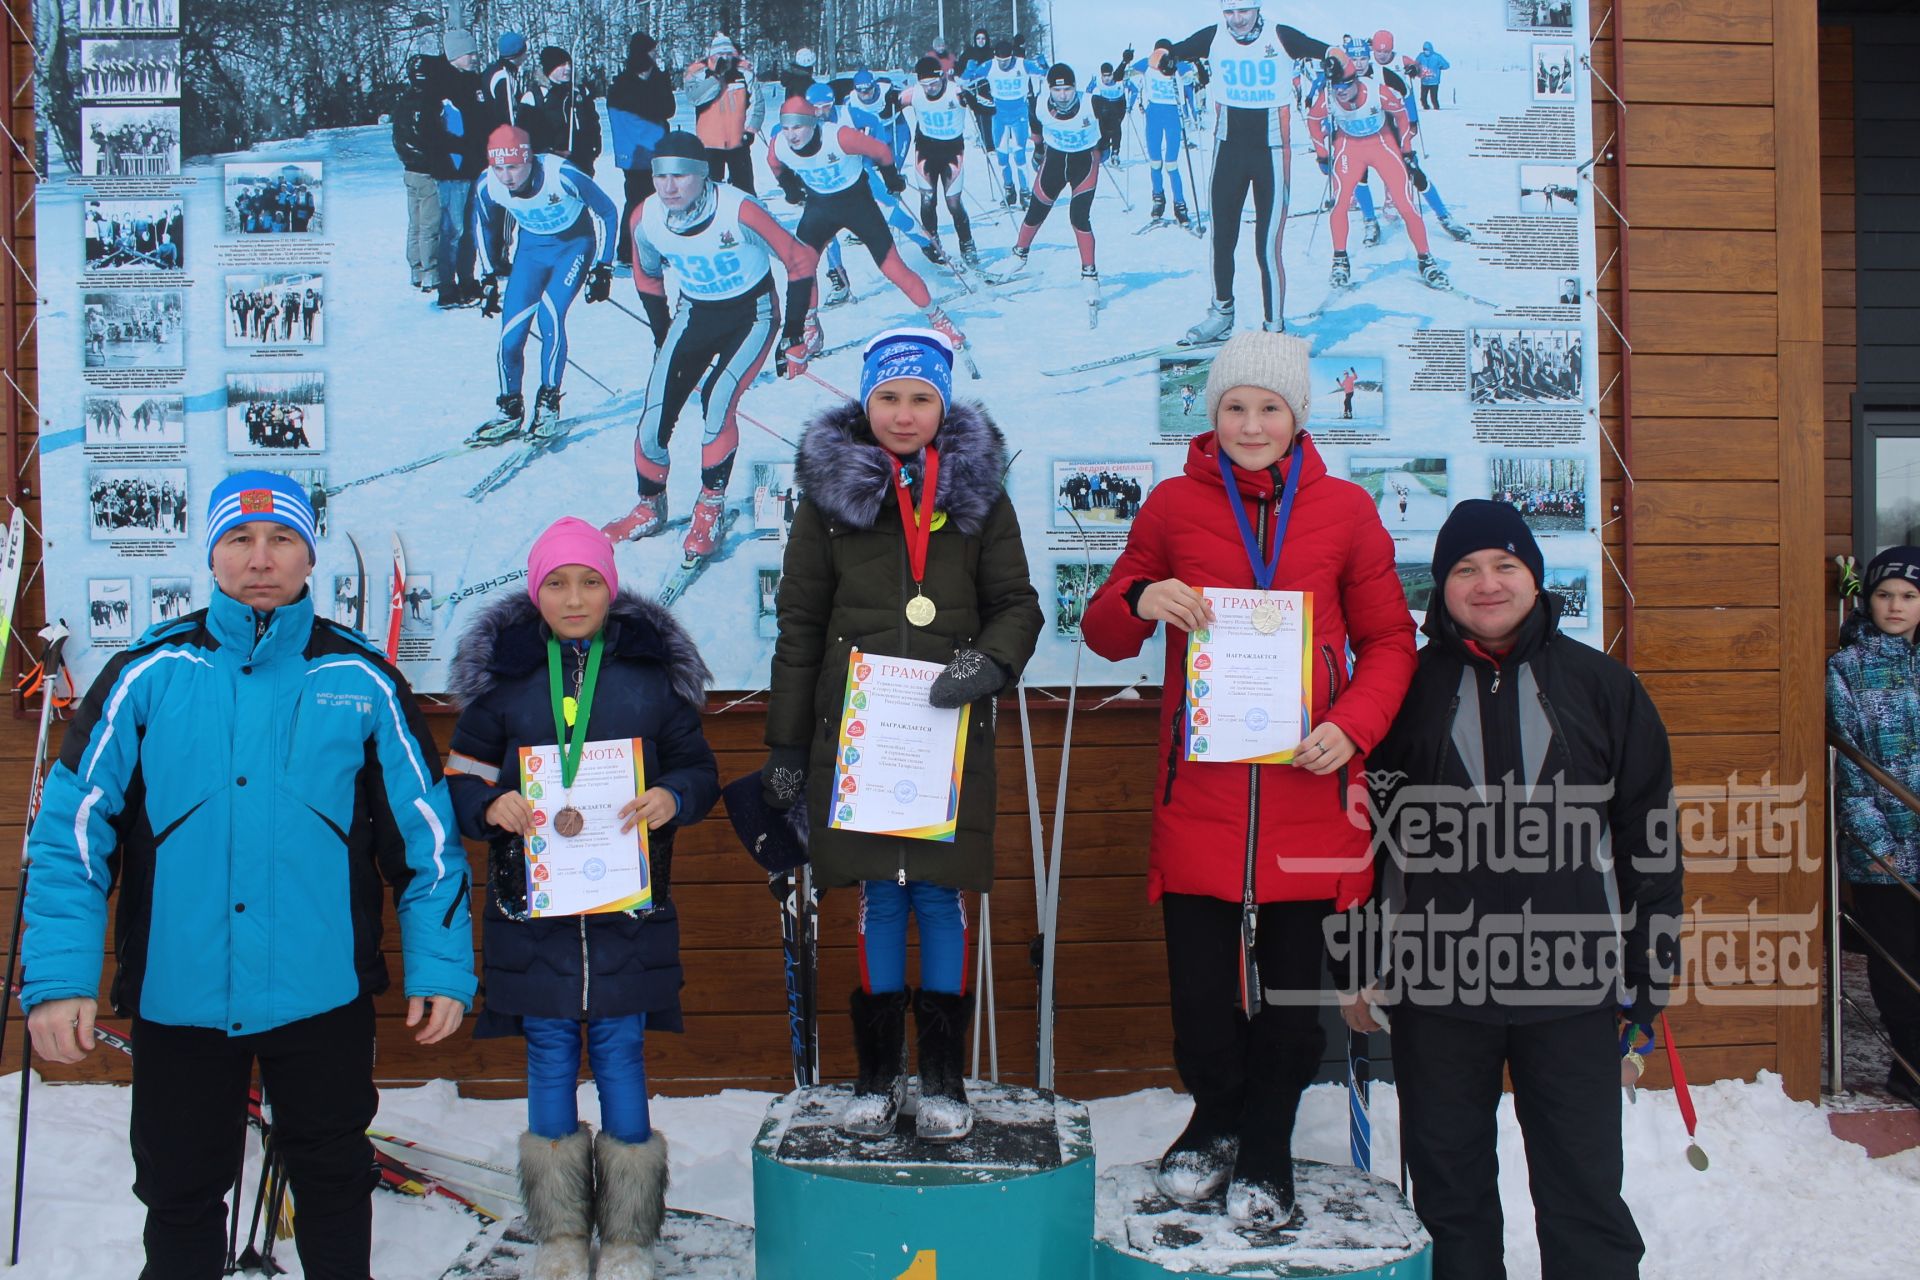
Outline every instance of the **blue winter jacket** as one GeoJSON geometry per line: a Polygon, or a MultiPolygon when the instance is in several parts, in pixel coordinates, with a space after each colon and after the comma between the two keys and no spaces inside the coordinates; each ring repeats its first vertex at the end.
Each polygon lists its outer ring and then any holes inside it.
{"type": "Polygon", "coordinates": [[[471,1004],[475,987],[467,870],[437,752],[405,680],[357,633],[314,615],[310,594],[265,616],[215,589],[210,607],[154,628],[109,662],[92,686],[67,733],[30,838],[22,1005],[98,994],[109,891],[119,887],[113,1008],[155,1022],[252,1034],[330,1010],[389,985],[381,948],[381,878],[394,887],[408,996],[447,996],[471,1004]]]}
{"type": "MultiPolygon", "coordinates": [[[[1842,629],[1840,649],[1829,659],[1827,674],[1828,717],[1842,734],[1911,790],[1920,791],[1920,651],[1912,641],[1880,631],[1865,612],[1855,612],[1842,629]]],[[[1910,883],[1920,878],[1920,818],[1849,761],[1840,756],[1839,817],[1844,829],[1895,866],[1910,883]]],[[[1892,878],[1845,836],[1841,838],[1843,872],[1851,882],[1892,884],[1892,878]]]]}

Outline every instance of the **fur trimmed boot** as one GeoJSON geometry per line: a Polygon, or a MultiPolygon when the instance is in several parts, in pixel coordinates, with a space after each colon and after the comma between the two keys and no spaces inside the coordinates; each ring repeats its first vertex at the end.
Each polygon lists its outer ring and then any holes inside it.
{"type": "Polygon", "coordinates": [[[917,1030],[920,1101],[916,1121],[917,1136],[930,1142],[952,1142],[968,1136],[976,1118],[966,1096],[964,1080],[964,1057],[965,1039],[973,1013],[974,993],[942,993],[921,989],[914,994],[914,1007],[917,1030]]]}
{"type": "Polygon", "coordinates": [[[858,1071],[853,1097],[847,1103],[841,1118],[841,1129],[850,1135],[874,1138],[892,1136],[906,1090],[905,1019],[909,991],[869,993],[862,988],[854,988],[850,1000],[858,1071]]]}
{"type": "Polygon", "coordinates": [[[526,1211],[526,1227],[537,1246],[530,1280],[588,1280],[593,1194],[593,1133],[583,1124],[572,1134],[560,1139],[548,1139],[529,1132],[522,1133],[519,1145],[519,1178],[526,1211]]]}
{"type": "Polygon", "coordinates": [[[668,1143],[664,1134],[655,1129],[644,1143],[627,1143],[603,1131],[596,1137],[597,1189],[595,1216],[601,1244],[595,1274],[597,1280],[654,1280],[657,1273],[652,1249],[659,1239],[666,1211],[666,1194],[669,1178],[668,1143]]]}

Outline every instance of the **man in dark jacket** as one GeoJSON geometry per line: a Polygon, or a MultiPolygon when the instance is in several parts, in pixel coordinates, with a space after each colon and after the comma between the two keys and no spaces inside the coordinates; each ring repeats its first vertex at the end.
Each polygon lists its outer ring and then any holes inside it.
{"type": "Polygon", "coordinates": [[[616,257],[620,264],[630,263],[632,244],[631,222],[635,211],[654,191],[651,163],[654,149],[668,129],[676,108],[673,83],[667,71],[654,60],[658,42],[647,32],[636,32],[629,38],[626,61],[608,88],[606,103],[613,138],[614,162],[622,171],[625,198],[616,257]]]}
{"type": "Polygon", "coordinates": [[[601,123],[589,89],[574,82],[572,57],[567,51],[550,45],[540,52],[540,66],[549,86],[538,107],[528,109],[525,116],[537,151],[563,156],[590,177],[602,148],[601,123]]]}
{"type": "Polygon", "coordinates": [[[445,58],[431,54],[414,54],[406,63],[406,86],[392,116],[392,144],[402,166],[407,202],[406,253],[412,286],[429,291],[436,290],[440,204],[439,190],[426,144],[439,115],[439,100],[432,90],[444,76],[445,58]]]}
{"type": "Polygon", "coordinates": [[[475,249],[470,212],[474,183],[486,168],[485,149],[489,114],[485,83],[476,70],[479,46],[465,30],[452,30],[445,37],[445,59],[432,67],[433,79],[425,96],[431,106],[422,110],[422,139],[440,197],[440,227],[436,270],[439,307],[449,308],[469,305],[480,298],[474,273],[475,249]]]}
{"type": "Polygon", "coordinates": [[[1380,969],[1361,997],[1342,996],[1343,1014],[1356,1031],[1378,1029],[1370,1007],[1390,1003],[1403,1141],[1420,1217],[1435,1241],[1435,1280],[1483,1280],[1504,1275],[1496,1142],[1503,1067],[1510,1075],[1526,1149],[1544,1275],[1614,1280],[1637,1277],[1643,1242],[1622,1196],[1620,1025],[1650,1027],[1677,970],[1682,891],[1669,744],[1657,711],[1631,670],[1557,631],[1558,599],[1541,590],[1544,560],[1532,534],[1514,507],[1477,498],[1457,504],[1436,539],[1432,573],[1445,603],[1429,611],[1417,673],[1393,727],[1367,759],[1375,828],[1378,914],[1380,969]]]}

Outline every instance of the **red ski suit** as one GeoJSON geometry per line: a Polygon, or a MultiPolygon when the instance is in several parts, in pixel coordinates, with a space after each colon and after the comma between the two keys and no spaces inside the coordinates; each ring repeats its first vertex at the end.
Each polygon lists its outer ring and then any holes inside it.
{"type": "MultiPolygon", "coordinates": [[[[1272,589],[1311,593],[1311,723],[1331,720],[1361,752],[1335,775],[1320,777],[1289,764],[1251,765],[1184,761],[1185,633],[1169,626],[1148,877],[1149,900],[1170,892],[1240,901],[1249,837],[1257,840],[1255,889],[1258,902],[1333,899],[1337,910],[1368,898],[1372,885],[1369,831],[1350,820],[1344,785],[1362,786],[1363,755],[1384,736],[1408,688],[1416,663],[1413,623],[1396,570],[1393,543],[1364,489],[1330,475],[1308,434],[1299,433],[1290,465],[1304,466],[1272,589]],[[1349,644],[1357,657],[1351,675],[1345,662],[1349,644]],[[1257,802],[1250,781],[1259,774],[1257,802]]],[[[1081,630],[1092,651],[1114,661],[1135,656],[1160,624],[1136,617],[1127,600],[1134,584],[1176,577],[1190,586],[1254,587],[1254,577],[1219,472],[1213,431],[1192,440],[1183,474],[1156,484],[1133,522],[1126,549],[1087,607],[1081,630]]],[[[1263,554],[1270,554],[1279,485],[1271,474],[1235,469],[1234,476],[1256,528],[1265,526],[1263,554]]]]}

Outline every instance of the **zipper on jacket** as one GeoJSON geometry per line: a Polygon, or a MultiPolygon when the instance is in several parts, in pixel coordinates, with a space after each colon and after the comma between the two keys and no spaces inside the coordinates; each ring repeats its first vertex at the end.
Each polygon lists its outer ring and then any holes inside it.
{"type": "Polygon", "coordinates": [[[1502,673],[1502,667],[1495,666],[1489,692],[1493,694],[1497,694],[1501,685],[1502,673]]]}
{"type": "MultiPolygon", "coordinates": [[[[1248,818],[1243,888],[1243,910],[1257,911],[1257,896],[1256,891],[1261,765],[1249,764],[1248,818]]],[[[1269,502],[1261,502],[1257,511],[1256,544],[1264,557],[1267,549],[1269,502]]],[[[1251,1008],[1253,997],[1251,992],[1247,998],[1251,1008]]]]}
{"type": "Polygon", "coordinates": [[[590,975],[587,929],[585,916],[578,917],[582,971],[581,1011],[583,1018],[587,1016],[589,1011],[590,975]]]}
{"type": "MultiPolygon", "coordinates": [[[[1337,665],[1331,646],[1322,644],[1321,651],[1328,674],[1329,682],[1329,693],[1327,703],[1327,710],[1329,714],[1340,691],[1337,665]]],[[[1335,775],[1339,789],[1336,798],[1337,803],[1344,811],[1349,782],[1349,772],[1347,763],[1342,763],[1337,769],[1335,775]]]]}
{"type": "Polygon", "coordinates": [[[1177,704],[1172,722],[1166,761],[1167,767],[1162,802],[1163,806],[1171,803],[1175,778],[1182,744],[1186,733],[1185,718],[1185,695],[1183,691],[1177,704]]]}

